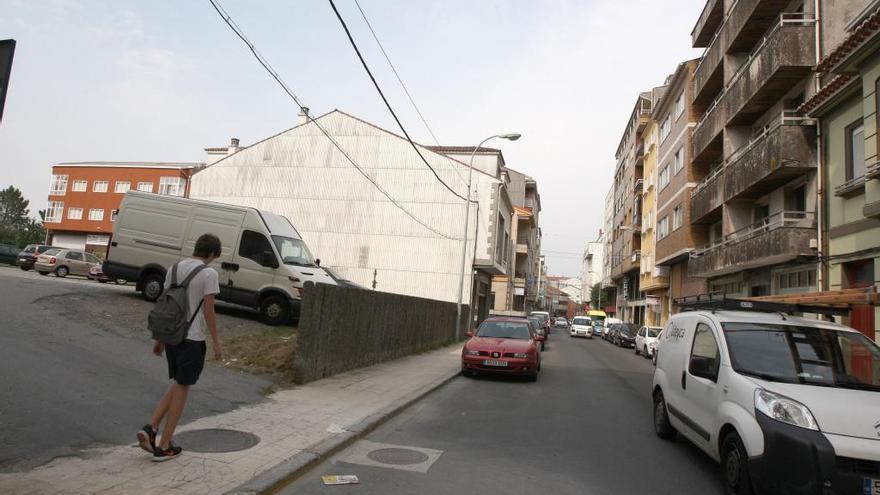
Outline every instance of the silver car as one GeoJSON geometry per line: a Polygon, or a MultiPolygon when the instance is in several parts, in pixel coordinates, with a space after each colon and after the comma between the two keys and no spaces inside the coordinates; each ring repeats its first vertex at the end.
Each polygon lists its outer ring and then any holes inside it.
{"type": "Polygon", "coordinates": [[[100,259],[93,255],[80,250],[73,249],[51,248],[38,256],[33,268],[42,275],[47,275],[52,272],[57,276],[63,278],[70,275],[88,276],[91,267],[96,266],[100,267],[101,263],[100,259]]]}

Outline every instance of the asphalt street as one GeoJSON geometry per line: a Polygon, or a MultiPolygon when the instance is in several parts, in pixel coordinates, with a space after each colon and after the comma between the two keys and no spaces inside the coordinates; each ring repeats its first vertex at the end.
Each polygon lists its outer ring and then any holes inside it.
{"type": "Polygon", "coordinates": [[[454,493],[643,494],[722,494],[718,465],[682,438],[670,443],[657,438],[653,432],[650,393],[653,368],[651,361],[598,339],[572,339],[563,331],[555,330],[543,357],[543,370],[537,383],[507,379],[458,377],[361,440],[316,467],[281,492],[285,494],[445,494],[454,493]],[[321,475],[358,475],[359,485],[323,486],[321,475]],[[431,449],[417,453],[391,449],[431,449]],[[399,464],[420,461],[424,464],[399,464]]]}
{"type": "MultiPolygon", "coordinates": [[[[152,409],[168,385],[166,360],[152,355],[150,336],[145,327],[112,329],[114,325],[78,317],[75,305],[84,298],[106,301],[105,317],[112,323],[114,311],[129,298],[135,298],[133,287],[118,287],[81,279],[60,279],[4,267],[0,271],[0,430],[0,471],[7,472],[33,468],[60,456],[88,456],[88,448],[133,443],[136,430],[149,420],[152,409]]],[[[197,386],[193,387],[182,423],[262,400],[261,390],[272,382],[268,379],[209,365],[197,386]]]]}

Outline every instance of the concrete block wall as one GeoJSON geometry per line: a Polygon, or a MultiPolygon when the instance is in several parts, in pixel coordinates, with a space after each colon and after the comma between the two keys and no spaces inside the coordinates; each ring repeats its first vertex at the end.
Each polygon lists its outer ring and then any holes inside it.
{"type": "MultiPolygon", "coordinates": [[[[296,383],[306,383],[346,371],[395,359],[456,341],[456,304],[452,303],[382,292],[320,284],[307,283],[302,304],[294,363],[296,383]]],[[[468,305],[462,305],[462,332],[466,331],[468,305]]]]}

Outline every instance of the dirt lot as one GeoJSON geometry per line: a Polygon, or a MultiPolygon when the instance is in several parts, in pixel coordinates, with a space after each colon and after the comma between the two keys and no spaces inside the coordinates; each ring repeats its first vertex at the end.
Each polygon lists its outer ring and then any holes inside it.
{"type": "MultiPolygon", "coordinates": [[[[255,374],[269,374],[278,386],[291,385],[293,378],[292,362],[296,346],[296,329],[290,326],[272,327],[259,322],[257,313],[241,307],[217,302],[218,330],[224,349],[223,366],[255,374]]],[[[102,285],[86,280],[81,280],[81,284],[69,284],[71,291],[41,298],[38,302],[43,308],[73,320],[91,322],[101,329],[119,335],[149,341],[151,336],[146,328],[146,319],[152,304],[144,300],[130,287],[116,287],[112,285],[102,285]]],[[[75,280],[70,278],[60,282],[70,283],[75,280]]]]}

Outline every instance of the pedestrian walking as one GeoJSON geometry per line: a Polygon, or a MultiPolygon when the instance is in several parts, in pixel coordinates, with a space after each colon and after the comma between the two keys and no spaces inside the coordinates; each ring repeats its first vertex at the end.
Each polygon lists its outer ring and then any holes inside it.
{"type": "Polygon", "coordinates": [[[210,333],[213,345],[213,360],[220,360],[222,356],[221,344],[217,334],[214,304],[214,296],[219,293],[218,273],[208,265],[221,255],[221,244],[217,235],[205,234],[198,238],[191,258],[184,259],[169,268],[165,283],[165,291],[151,312],[149,325],[154,337],[153,353],[160,357],[164,351],[167,360],[170,385],[154,409],[150,422],[136,433],[140,447],[153,455],[152,461],[160,462],[178,457],[183,450],[171,442],[185,406],[190,386],[196,384],[203,369],[207,350],[205,330],[210,333]],[[157,445],[159,427],[164,419],[164,429],[157,445]]]}

